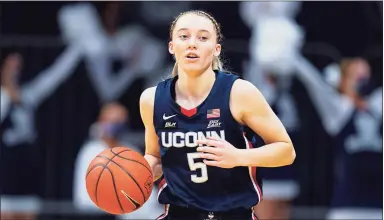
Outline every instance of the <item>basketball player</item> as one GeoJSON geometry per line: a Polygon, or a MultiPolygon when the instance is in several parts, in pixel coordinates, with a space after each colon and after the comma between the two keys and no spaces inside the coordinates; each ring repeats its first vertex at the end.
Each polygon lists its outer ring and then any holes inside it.
{"type": "Polygon", "coordinates": [[[334,193],[331,204],[332,207],[327,219],[382,219],[383,172],[382,167],[382,87],[373,90],[369,84],[370,72],[369,64],[364,59],[356,58],[344,60],[340,66],[340,80],[336,90],[327,85],[315,68],[301,56],[296,63],[298,78],[302,80],[308,91],[321,118],[326,131],[334,137],[336,157],[335,166],[336,182],[334,186],[334,193]]]}
{"type": "Polygon", "coordinates": [[[273,112],[260,92],[250,83],[232,74],[223,72],[220,60],[221,47],[220,42],[222,37],[219,25],[212,16],[202,11],[188,11],[179,15],[171,25],[170,32],[169,52],[175,57],[176,62],[172,77],[143,92],[140,101],[141,114],[146,130],[145,138],[146,144],[146,152],[145,157],[151,166],[156,177],[160,175],[162,170],[164,177],[160,182],[158,198],[159,202],[166,205],[166,212],[157,219],[191,219],[198,220],[209,219],[213,220],[228,219],[257,219],[252,211],[253,207],[261,201],[262,195],[260,178],[256,173],[256,167],[277,167],[292,164],[295,158],[295,152],[291,140],[282,124],[273,112]],[[262,137],[266,145],[253,149],[246,136],[252,136],[253,131],[262,137]]]}

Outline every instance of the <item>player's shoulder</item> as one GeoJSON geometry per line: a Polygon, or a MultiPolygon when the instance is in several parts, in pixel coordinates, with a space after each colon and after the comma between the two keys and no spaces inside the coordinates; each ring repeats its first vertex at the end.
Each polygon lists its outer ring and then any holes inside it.
{"type": "Polygon", "coordinates": [[[143,91],[140,97],[140,104],[143,105],[147,105],[152,106],[154,105],[154,101],[156,92],[157,86],[153,86],[148,88],[143,91]]]}
{"type": "Polygon", "coordinates": [[[148,104],[153,106],[154,104],[155,99],[156,95],[156,93],[159,89],[160,92],[167,88],[172,81],[173,77],[170,78],[168,78],[160,82],[155,86],[151,87],[148,88],[143,91],[140,97],[140,104],[148,104]]]}
{"type": "Polygon", "coordinates": [[[239,78],[233,84],[231,92],[231,95],[243,97],[245,98],[246,97],[252,96],[260,94],[260,92],[256,87],[255,85],[254,85],[250,82],[246,80],[239,78]]]}
{"type": "Polygon", "coordinates": [[[242,79],[239,79],[234,82],[231,92],[230,97],[230,103],[237,108],[241,108],[241,111],[246,111],[250,110],[252,111],[256,109],[262,105],[267,105],[267,103],[261,92],[250,82],[246,80],[242,79]]]}

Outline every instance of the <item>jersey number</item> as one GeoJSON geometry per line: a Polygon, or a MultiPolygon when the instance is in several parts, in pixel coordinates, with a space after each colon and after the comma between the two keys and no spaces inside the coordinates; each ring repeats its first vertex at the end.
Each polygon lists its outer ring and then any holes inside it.
{"type": "Polygon", "coordinates": [[[197,176],[196,174],[192,174],[191,176],[191,180],[196,183],[203,183],[207,181],[208,179],[207,165],[205,163],[201,162],[195,162],[195,158],[196,159],[200,158],[199,153],[195,152],[197,153],[188,153],[187,155],[189,167],[191,171],[197,171],[199,168],[201,171],[201,176],[197,176]]]}

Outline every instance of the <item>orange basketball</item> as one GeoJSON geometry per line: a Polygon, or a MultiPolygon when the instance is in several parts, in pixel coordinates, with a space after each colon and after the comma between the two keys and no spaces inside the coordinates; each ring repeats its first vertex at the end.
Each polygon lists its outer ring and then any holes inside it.
{"type": "Polygon", "coordinates": [[[89,165],[86,176],[86,186],[88,194],[93,202],[100,208],[105,211],[112,214],[123,214],[132,212],[138,209],[147,201],[151,194],[153,186],[153,179],[151,169],[144,157],[138,153],[126,147],[116,147],[107,149],[96,156],[89,165]]]}

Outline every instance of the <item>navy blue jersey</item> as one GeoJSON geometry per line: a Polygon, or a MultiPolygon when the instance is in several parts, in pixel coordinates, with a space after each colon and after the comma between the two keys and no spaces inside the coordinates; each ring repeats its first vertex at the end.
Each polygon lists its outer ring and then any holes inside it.
{"type": "Polygon", "coordinates": [[[337,153],[336,160],[337,174],[334,197],[332,203],[333,207],[359,207],[382,208],[383,181],[382,158],[382,126],[381,119],[369,110],[363,111],[355,110],[349,122],[335,139],[336,149],[337,153]]]}
{"type": "Polygon", "coordinates": [[[159,140],[163,173],[165,181],[160,189],[159,198],[160,203],[200,209],[210,211],[226,211],[237,208],[250,208],[258,203],[262,196],[261,185],[261,179],[256,173],[256,167],[237,167],[230,169],[206,166],[196,150],[197,146],[196,141],[207,136],[217,136],[227,141],[236,147],[241,149],[252,148],[252,144],[244,135],[248,129],[236,122],[231,113],[229,101],[232,85],[239,77],[235,75],[216,71],[216,80],[207,98],[196,108],[187,110],[178,105],[175,101],[175,83],[178,78],[177,76],[159,83],[156,90],[154,113],[154,124],[159,140]]]}

